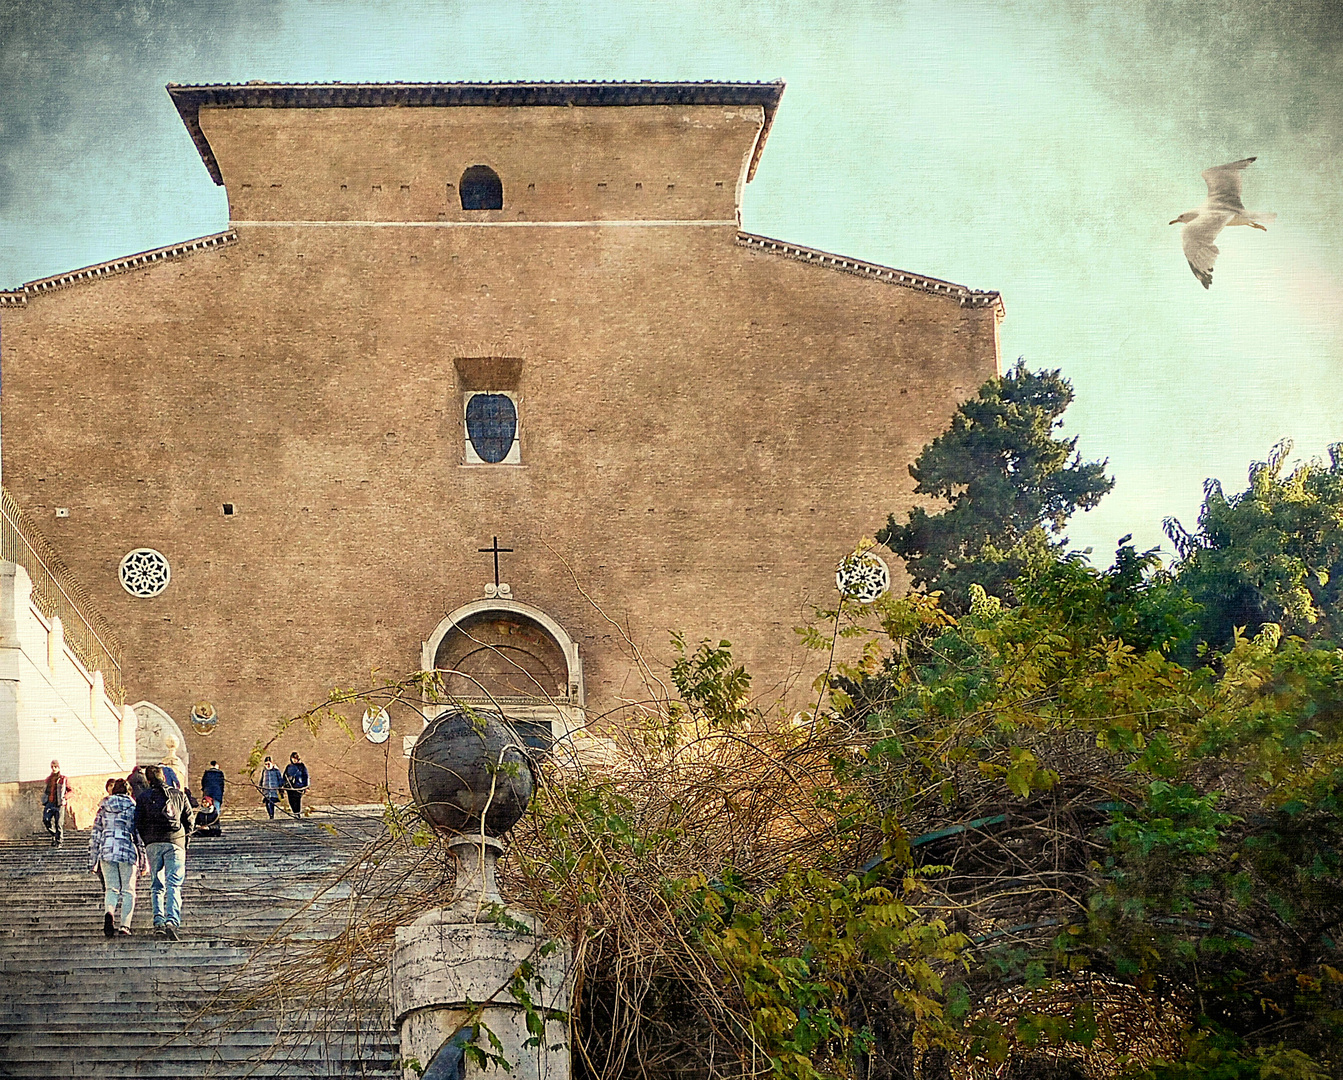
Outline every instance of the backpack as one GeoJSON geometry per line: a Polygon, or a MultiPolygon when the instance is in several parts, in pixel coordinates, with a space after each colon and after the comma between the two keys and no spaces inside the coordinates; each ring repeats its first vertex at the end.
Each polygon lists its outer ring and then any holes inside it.
{"type": "Polygon", "coordinates": [[[178,828],[180,823],[173,812],[175,804],[170,792],[165,792],[162,796],[152,788],[142,800],[145,826],[152,831],[159,834],[166,834],[178,828]]]}

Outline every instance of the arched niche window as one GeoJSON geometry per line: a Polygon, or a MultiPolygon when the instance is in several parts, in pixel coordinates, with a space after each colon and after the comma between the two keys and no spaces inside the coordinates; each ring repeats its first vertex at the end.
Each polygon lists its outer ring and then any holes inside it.
{"type": "Polygon", "coordinates": [[[577,646],[556,622],[540,611],[515,601],[475,601],[447,617],[424,645],[423,664],[444,673],[444,695],[451,700],[476,707],[502,710],[530,746],[548,751],[556,741],[581,724],[582,678],[577,646]]]}
{"type": "Polygon", "coordinates": [[[474,165],[467,168],[460,179],[459,188],[462,210],[498,210],[503,208],[503,192],[501,180],[495,170],[483,165],[474,165]]]}
{"type": "Polygon", "coordinates": [[[446,692],[453,698],[535,698],[565,700],[568,696],[568,663],[560,646],[543,627],[529,619],[507,611],[485,611],[466,618],[454,626],[439,643],[434,660],[434,668],[448,672],[445,681],[446,692]]]}

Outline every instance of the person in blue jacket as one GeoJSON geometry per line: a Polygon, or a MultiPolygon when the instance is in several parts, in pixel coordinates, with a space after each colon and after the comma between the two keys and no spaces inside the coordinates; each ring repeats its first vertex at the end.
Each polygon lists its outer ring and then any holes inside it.
{"type": "Polygon", "coordinates": [[[275,807],[279,800],[281,787],[283,786],[283,777],[281,772],[274,764],[270,756],[266,756],[263,762],[260,779],[258,784],[269,818],[274,819],[275,807]]]}
{"type": "Polygon", "coordinates": [[[298,752],[292,752],[289,764],[284,771],[284,784],[291,812],[295,818],[301,817],[301,802],[302,796],[309,786],[309,778],[307,768],[301,761],[298,752]]]}

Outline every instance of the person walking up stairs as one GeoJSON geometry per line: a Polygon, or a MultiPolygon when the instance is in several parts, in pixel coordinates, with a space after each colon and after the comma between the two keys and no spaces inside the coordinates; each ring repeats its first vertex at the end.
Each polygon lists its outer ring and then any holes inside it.
{"type": "Polygon", "coordinates": [[[294,977],[285,961],[303,941],[330,936],[346,924],[348,893],[322,890],[381,826],[376,814],[348,813],[280,832],[263,821],[232,819],[226,837],[191,848],[192,872],[183,885],[183,907],[191,933],[175,944],[148,932],[152,918],[145,904],[133,914],[133,935],[107,938],[100,932],[105,899],[87,871],[88,832],[58,850],[36,841],[0,841],[0,888],[7,897],[0,947],[0,1073],[2,1080],[120,1080],[188,1077],[192,1080],[299,1077],[317,1080],[401,1080],[397,1043],[384,993],[365,1000],[326,1003],[290,998],[283,1009],[251,994],[294,977]],[[286,867],[282,882],[275,879],[275,865],[286,867]]]}

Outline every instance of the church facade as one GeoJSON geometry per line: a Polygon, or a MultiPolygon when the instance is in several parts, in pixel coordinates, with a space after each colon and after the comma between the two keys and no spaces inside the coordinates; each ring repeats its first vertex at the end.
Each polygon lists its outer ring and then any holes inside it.
{"type": "MultiPolygon", "coordinates": [[[[168,88],[208,171],[227,191],[230,225],[220,233],[0,292],[4,482],[123,636],[128,700],[150,700],[181,724],[194,762],[216,759],[234,774],[256,741],[336,687],[357,687],[434,664],[454,671],[452,692],[507,701],[541,739],[586,722],[599,727],[647,695],[639,657],[656,667],[670,658],[669,634],[730,639],[768,697],[801,662],[792,631],[815,603],[833,603],[835,562],[914,499],[906,466],[998,365],[999,296],[743,232],[739,209],[781,99],[782,84],[428,84],[299,86],[260,83],[168,88]],[[191,706],[208,700],[215,714],[206,735],[189,728],[191,706]]],[[[314,772],[316,801],[364,799],[386,774],[383,755],[414,730],[394,714],[391,743],[288,735],[276,750],[301,749],[314,772]]]]}

